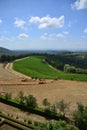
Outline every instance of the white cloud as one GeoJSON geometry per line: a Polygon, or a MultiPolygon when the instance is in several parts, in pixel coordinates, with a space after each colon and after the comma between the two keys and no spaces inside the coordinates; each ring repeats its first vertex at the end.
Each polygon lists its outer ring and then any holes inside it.
{"type": "Polygon", "coordinates": [[[64,33],[52,34],[44,33],[40,38],[43,40],[57,40],[59,38],[65,38],[67,34],[68,36],[69,32],[62,32],[64,33]]]}
{"type": "Polygon", "coordinates": [[[56,35],[56,36],[61,38],[65,37],[64,34],[59,33],[59,34],[56,35]]]}
{"type": "Polygon", "coordinates": [[[69,33],[70,32],[64,31],[63,34],[68,35],[69,33]]]}
{"type": "Polygon", "coordinates": [[[46,33],[44,33],[40,38],[43,40],[55,40],[55,37],[54,39],[53,34],[48,35],[50,34],[46,33]]]}
{"type": "Polygon", "coordinates": [[[87,7],[87,0],[77,0],[72,4],[71,5],[72,8],[77,10],[86,9],[87,7]]]}
{"type": "Polygon", "coordinates": [[[50,28],[60,28],[64,26],[64,16],[62,16],[58,18],[54,17],[52,18],[49,16],[45,16],[47,17],[41,17],[43,18],[37,17],[31,17],[29,21],[31,23],[35,23],[39,24],[38,27],[39,29],[50,28]]]}
{"type": "Polygon", "coordinates": [[[9,37],[1,36],[0,39],[0,41],[10,41],[11,42],[15,40],[15,38],[13,37],[9,37]]]}
{"type": "Polygon", "coordinates": [[[2,20],[0,18],[0,24],[2,24],[2,20]]]}
{"type": "Polygon", "coordinates": [[[26,22],[24,20],[20,20],[16,18],[15,22],[14,23],[16,27],[20,27],[23,28],[26,22]]]}
{"type": "Polygon", "coordinates": [[[23,33],[19,34],[18,38],[19,37],[21,39],[26,39],[30,36],[26,35],[28,34],[23,33]]]}
{"type": "Polygon", "coordinates": [[[69,34],[69,32],[65,31],[62,33],[60,33],[55,36],[62,38],[69,34]]]}
{"type": "Polygon", "coordinates": [[[84,33],[87,33],[87,28],[85,28],[84,31],[84,33]]]}

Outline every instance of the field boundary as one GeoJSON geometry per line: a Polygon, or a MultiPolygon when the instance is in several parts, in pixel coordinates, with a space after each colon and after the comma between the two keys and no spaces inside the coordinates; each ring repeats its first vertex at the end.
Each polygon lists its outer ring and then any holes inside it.
{"type": "MultiPolygon", "coordinates": [[[[14,70],[13,67],[13,62],[10,63],[8,63],[5,67],[6,70],[11,73],[21,78],[24,77],[30,79],[32,78],[19,72],[14,70]]],[[[19,61],[18,59],[17,61],[19,61]]],[[[24,59],[24,58],[23,57],[23,59],[24,59]]],[[[21,58],[21,60],[22,60],[22,59],[21,58]]]]}
{"type": "Polygon", "coordinates": [[[10,105],[23,110],[26,111],[33,113],[37,115],[43,116],[43,117],[51,119],[60,120],[66,120],[66,117],[62,114],[49,111],[46,111],[45,109],[38,107],[28,106],[28,107],[22,104],[21,104],[13,99],[5,99],[5,97],[1,95],[0,97],[0,101],[3,103],[10,105]]]}
{"type": "Polygon", "coordinates": [[[24,130],[31,130],[35,127],[33,125],[27,124],[17,119],[15,119],[12,117],[8,116],[5,114],[0,112],[0,117],[5,119],[2,120],[2,124],[0,125],[7,124],[8,124],[14,127],[14,128],[18,128],[24,130]]]}

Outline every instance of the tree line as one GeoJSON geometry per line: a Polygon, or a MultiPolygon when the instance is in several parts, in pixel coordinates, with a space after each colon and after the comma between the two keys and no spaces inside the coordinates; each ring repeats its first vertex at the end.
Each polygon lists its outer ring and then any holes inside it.
{"type": "Polygon", "coordinates": [[[5,62],[11,62],[17,59],[23,58],[29,56],[29,54],[21,54],[19,55],[1,55],[0,60],[0,62],[4,63],[5,62]]]}
{"type": "Polygon", "coordinates": [[[85,53],[78,53],[80,54],[76,53],[71,53],[65,52],[67,53],[50,54],[42,53],[31,53],[27,54],[11,55],[1,55],[0,60],[0,62],[4,63],[5,62],[11,62],[17,59],[23,58],[29,56],[34,56],[32,55],[37,56],[43,56],[43,60],[44,62],[49,64],[56,68],[57,69],[65,72],[72,73],[87,74],[87,54],[85,53]]]}
{"type": "Polygon", "coordinates": [[[13,55],[5,55],[5,54],[0,56],[0,62],[2,63],[9,62],[13,62],[15,60],[19,59],[30,56],[36,55],[41,56],[45,56],[45,54],[35,53],[29,53],[25,54],[19,54],[15,55],[17,54],[13,55]]]}
{"type": "MultiPolygon", "coordinates": [[[[69,119],[68,118],[67,123],[63,120],[57,122],[51,123],[53,122],[43,123],[45,124],[41,123],[36,123],[38,124],[36,128],[34,129],[37,130],[56,130],[60,128],[62,130],[87,130],[87,106],[83,105],[83,104],[79,102],[77,103],[77,107],[72,113],[72,120],[71,124],[69,119]],[[72,124],[74,125],[71,125],[72,124]]],[[[42,102],[43,106],[45,107],[44,110],[45,111],[47,111],[47,113],[52,113],[50,112],[57,114],[57,112],[65,116],[66,118],[66,113],[68,110],[68,112],[70,111],[69,106],[70,106],[70,102],[66,102],[63,100],[61,100],[55,103],[56,104],[51,104],[48,100],[47,98],[44,98],[42,102]]],[[[32,108],[36,108],[38,107],[37,100],[33,95],[31,95],[25,96],[23,92],[21,91],[20,91],[15,99],[15,101],[19,102],[18,103],[28,107],[31,106],[32,108]]],[[[10,93],[5,93],[5,95],[4,95],[6,100],[11,100],[12,98],[12,94],[10,93]]],[[[45,112],[44,114],[46,114],[45,112]]]]}
{"type": "Polygon", "coordinates": [[[87,54],[83,53],[78,54],[70,53],[60,53],[62,54],[57,54],[53,55],[52,53],[52,55],[48,55],[45,57],[45,61],[57,69],[62,71],[72,73],[87,74],[87,54]]]}

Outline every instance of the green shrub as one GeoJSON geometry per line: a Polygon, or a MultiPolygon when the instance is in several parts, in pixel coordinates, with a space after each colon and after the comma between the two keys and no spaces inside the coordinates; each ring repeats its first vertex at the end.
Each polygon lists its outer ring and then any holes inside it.
{"type": "Polygon", "coordinates": [[[47,118],[59,120],[61,119],[64,120],[66,119],[64,115],[58,114],[55,113],[50,111],[51,110],[44,110],[38,107],[34,107],[30,105],[28,106],[23,105],[25,104],[21,104],[12,99],[7,100],[3,97],[1,95],[0,100],[0,101],[6,104],[8,104],[15,107],[19,108],[25,111],[26,111],[37,114],[43,116],[47,118]]]}
{"type": "Polygon", "coordinates": [[[25,97],[23,92],[21,91],[20,91],[15,99],[15,100],[21,104],[24,104],[25,97]]]}
{"type": "Polygon", "coordinates": [[[75,126],[67,124],[65,121],[59,121],[57,122],[53,122],[55,123],[50,122],[46,123],[41,123],[33,130],[78,130],[75,126]]]}
{"type": "Polygon", "coordinates": [[[5,93],[5,96],[6,100],[11,99],[12,98],[12,94],[10,93],[5,93]]]}
{"type": "Polygon", "coordinates": [[[73,118],[75,122],[75,125],[81,130],[87,130],[87,106],[82,105],[84,104],[78,103],[77,104],[77,111],[76,109],[73,113],[73,118]]]}
{"type": "Polygon", "coordinates": [[[63,100],[60,100],[60,101],[56,103],[56,107],[58,108],[60,113],[64,115],[65,115],[67,110],[69,110],[70,101],[69,103],[67,103],[63,100]]]}
{"type": "Polygon", "coordinates": [[[36,107],[37,106],[37,102],[36,98],[32,95],[27,95],[29,96],[25,97],[25,105],[28,106],[36,107]]]}
{"type": "Polygon", "coordinates": [[[34,126],[38,126],[39,124],[39,122],[35,121],[34,122],[34,126]]]}
{"type": "Polygon", "coordinates": [[[28,122],[28,124],[32,124],[32,120],[29,119],[28,122]]]}

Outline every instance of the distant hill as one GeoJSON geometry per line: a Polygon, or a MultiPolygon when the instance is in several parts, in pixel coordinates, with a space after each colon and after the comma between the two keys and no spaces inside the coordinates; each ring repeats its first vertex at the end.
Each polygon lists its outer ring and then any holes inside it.
{"type": "Polygon", "coordinates": [[[6,48],[0,47],[0,56],[3,55],[18,55],[25,54],[29,54],[37,52],[38,51],[34,51],[22,50],[10,50],[6,48]]]}
{"type": "Polygon", "coordinates": [[[0,47],[0,56],[5,54],[6,55],[12,55],[13,53],[14,52],[10,50],[2,47],[0,47]]]}
{"type": "Polygon", "coordinates": [[[57,54],[69,52],[67,53],[74,53],[72,52],[76,53],[74,52],[79,53],[77,52],[81,53],[79,52],[83,53],[87,53],[87,50],[80,51],[82,50],[78,51],[73,51],[69,50],[71,51],[67,50],[10,50],[6,48],[0,47],[0,56],[3,55],[14,55],[27,54],[57,54]]]}

